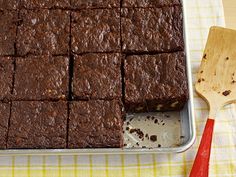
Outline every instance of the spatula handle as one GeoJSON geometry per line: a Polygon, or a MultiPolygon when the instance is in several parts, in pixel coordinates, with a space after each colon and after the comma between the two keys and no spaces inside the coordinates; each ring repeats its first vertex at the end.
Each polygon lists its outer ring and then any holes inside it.
{"type": "Polygon", "coordinates": [[[209,164],[211,149],[212,138],[214,127],[214,119],[211,119],[209,118],[206,123],[204,131],[202,136],[200,145],[196,156],[195,159],[190,175],[190,177],[208,177],[209,169],[209,164]]]}

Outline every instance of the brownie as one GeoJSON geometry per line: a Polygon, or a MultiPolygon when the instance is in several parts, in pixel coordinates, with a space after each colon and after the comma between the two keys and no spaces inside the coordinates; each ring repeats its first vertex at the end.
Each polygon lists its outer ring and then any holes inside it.
{"type": "Polygon", "coordinates": [[[10,115],[10,104],[8,103],[4,103],[0,101],[0,136],[1,134],[0,139],[0,149],[5,149],[6,147],[7,135],[8,127],[8,123],[10,115]]]}
{"type": "Polygon", "coordinates": [[[67,112],[67,106],[66,102],[49,102],[27,101],[23,101],[19,102],[15,100],[12,104],[10,123],[8,137],[7,148],[12,148],[16,149],[21,148],[66,148],[67,124],[68,113],[67,112]]]}
{"type": "Polygon", "coordinates": [[[84,9],[85,8],[105,8],[120,7],[120,0],[71,0],[71,7],[74,8],[84,9]]]}
{"type": "Polygon", "coordinates": [[[77,55],[76,54],[74,63],[73,86],[73,96],[82,99],[108,99],[121,98],[122,83],[121,82],[121,54],[106,54],[98,53],[96,54],[85,54],[81,56],[77,55]]]}
{"type": "Polygon", "coordinates": [[[78,12],[72,12],[72,28],[71,30],[72,34],[72,51],[77,54],[89,52],[120,52],[120,9],[88,9],[86,10],[82,10],[78,12]]]}
{"type": "Polygon", "coordinates": [[[2,10],[0,8],[0,27],[1,25],[0,32],[0,56],[7,55],[14,55],[14,45],[16,38],[17,19],[17,13],[16,11],[2,10]]]}
{"type": "Polygon", "coordinates": [[[53,100],[64,99],[68,96],[69,74],[68,68],[69,62],[69,58],[61,56],[30,56],[32,57],[20,58],[16,58],[15,82],[14,87],[14,98],[17,100],[53,100]]]}
{"type": "Polygon", "coordinates": [[[14,71],[13,59],[10,57],[0,57],[0,100],[7,99],[10,97],[12,88],[13,78],[13,69],[14,71]]]}
{"type": "Polygon", "coordinates": [[[19,5],[19,0],[0,0],[0,10],[13,10],[18,9],[19,5]]]}
{"type": "Polygon", "coordinates": [[[124,62],[125,74],[125,107],[126,111],[131,112],[159,111],[181,110],[185,104],[188,98],[188,89],[186,71],[185,56],[183,52],[178,52],[174,53],[154,55],[132,55],[127,57],[124,62]]]}
{"type": "Polygon", "coordinates": [[[183,35],[183,23],[182,8],[178,6],[173,7],[155,8],[122,8],[121,14],[122,38],[122,48],[123,52],[130,53],[161,52],[168,52],[179,51],[184,49],[183,35]]]}
{"type": "Polygon", "coordinates": [[[45,54],[62,55],[68,53],[69,44],[70,18],[70,14],[68,11],[58,10],[49,10],[43,9],[45,10],[20,10],[20,16],[21,22],[18,29],[16,48],[17,46],[17,54],[22,56],[23,55],[31,54],[36,55],[45,54]]]}
{"type": "Polygon", "coordinates": [[[122,6],[125,7],[145,7],[143,8],[150,7],[157,7],[170,6],[181,5],[181,4],[180,0],[122,0],[122,6]]]}
{"type": "Polygon", "coordinates": [[[91,100],[93,101],[86,101],[72,102],[70,106],[69,126],[68,135],[68,148],[86,148],[117,147],[121,147],[123,143],[123,139],[122,128],[123,124],[122,117],[121,103],[115,100],[111,101],[98,101],[91,100]]]}
{"type": "Polygon", "coordinates": [[[70,0],[21,0],[21,4],[24,8],[29,9],[48,8],[69,8],[70,6],[70,0]]]}

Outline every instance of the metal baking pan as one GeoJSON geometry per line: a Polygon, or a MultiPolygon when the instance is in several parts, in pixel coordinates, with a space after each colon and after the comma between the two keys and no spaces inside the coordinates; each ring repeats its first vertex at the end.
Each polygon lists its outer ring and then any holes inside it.
{"type": "Polygon", "coordinates": [[[184,0],[182,2],[183,6],[184,22],[184,31],[185,45],[186,55],[187,71],[189,91],[189,99],[183,110],[179,112],[151,113],[127,114],[127,119],[124,124],[124,141],[125,147],[121,148],[100,148],[78,149],[36,149],[32,150],[28,149],[14,150],[0,150],[0,155],[18,155],[24,154],[41,155],[46,154],[50,155],[55,154],[65,155],[80,154],[134,154],[157,153],[177,153],[186,151],[187,149],[191,147],[195,140],[196,135],[195,126],[193,103],[193,93],[191,71],[191,67],[189,54],[187,30],[186,25],[186,5],[184,0]],[[130,132],[130,129],[140,129],[144,135],[140,136],[137,132],[130,132]],[[150,135],[155,135],[154,139],[150,140],[150,135]],[[130,128],[127,131],[127,125],[130,128]]]}

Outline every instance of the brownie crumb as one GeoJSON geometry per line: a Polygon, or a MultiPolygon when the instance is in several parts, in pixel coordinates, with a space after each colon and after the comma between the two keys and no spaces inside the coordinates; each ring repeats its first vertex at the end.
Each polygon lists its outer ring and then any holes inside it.
{"type": "Polygon", "coordinates": [[[200,73],[203,73],[203,71],[200,71],[200,73]]]}
{"type": "Polygon", "coordinates": [[[162,123],[162,126],[166,125],[164,124],[166,123],[162,123]]]}
{"type": "Polygon", "coordinates": [[[158,123],[158,119],[155,119],[154,123],[157,124],[158,123]]]}
{"type": "Polygon", "coordinates": [[[130,129],[130,131],[129,131],[131,134],[135,132],[135,129],[130,129]]]}
{"type": "Polygon", "coordinates": [[[207,54],[204,54],[203,59],[207,59],[207,54]]]}
{"type": "Polygon", "coordinates": [[[147,119],[151,119],[150,118],[149,114],[148,116],[146,116],[147,119]]]}
{"type": "Polygon", "coordinates": [[[139,138],[143,140],[144,137],[144,133],[139,129],[130,129],[129,133],[130,131],[131,135],[132,133],[136,133],[137,134],[139,138]]]}
{"type": "Polygon", "coordinates": [[[148,139],[149,139],[149,135],[147,134],[144,136],[148,139]]]}
{"type": "Polygon", "coordinates": [[[142,148],[146,148],[146,146],[142,146],[142,148]]]}
{"type": "Polygon", "coordinates": [[[161,147],[161,144],[158,144],[158,147],[161,147]]]}
{"type": "Polygon", "coordinates": [[[127,132],[130,128],[128,127],[126,127],[127,132]]]}
{"type": "Polygon", "coordinates": [[[226,57],[226,60],[229,60],[229,57],[226,57]]]}
{"type": "Polygon", "coordinates": [[[153,142],[157,141],[157,136],[155,135],[151,135],[150,138],[151,141],[153,142]]]}
{"type": "Polygon", "coordinates": [[[185,138],[185,136],[180,136],[181,139],[185,138]]]}
{"type": "Polygon", "coordinates": [[[124,144],[124,146],[127,146],[127,144],[124,144]]]}
{"type": "Polygon", "coordinates": [[[224,96],[228,96],[231,92],[231,90],[227,90],[222,93],[224,96]]]}
{"type": "Polygon", "coordinates": [[[204,77],[203,79],[202,77],[202,81],[205,81],[204,77]]]}
{"type": "Polygon", "coordinates": [[[137,141],[136,145],[139,146],[139,143],[137,141]]]}
{"type": "Polygon", "coordinates": [[[155,118],[156,117],[152,116],[151,119],[154,120],[155,118]]]}
{"type": "Polygon", "coordinates": [[[201,83],[201,79],[198,79],[198,83],[201,83]]]}
{"type": "Polygon", "coordinates": [[[130,125],[130,122],[127,122],[127,125],[130,125]]]}

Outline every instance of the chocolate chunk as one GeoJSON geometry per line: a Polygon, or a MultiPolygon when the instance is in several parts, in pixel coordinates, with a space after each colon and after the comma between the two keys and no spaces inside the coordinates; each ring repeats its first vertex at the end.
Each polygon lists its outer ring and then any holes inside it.
{"type": "Polygon", "coordinates": [[[35,102],[27,101],[23,101],[19,102],[17,101],[13,101],[10,122],[8,140],[7,144],[7,148],[12,148],[16,149],[20,148],[31,148],[29,149],[36,148],[66,148],[66,138],[67,134],[66,130],[67,118],[68,113],[67,112],[67,106],[66,102],[41,102],[33,101],[35,102]]]}
{"type": "Polygon", "coordinates": [[[117,99],[121,98],[122,85],[121,80],[121,69],[120,71],[121,63],[121,54],[86,54],[81,56],[75,56],[74,68],[73,81],[73,93],[74,97],[82,99],[117,99]]]}
{"type": "Polygon", "coordinates": [[[71,148],[105,147],[121,147],[123,144],[122,124],[122,119],[121,106],[120,101],[86,101],[72,102],[70,106],[70,111],[68,139],[68,147],[71,148]]]}

